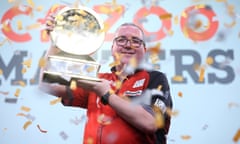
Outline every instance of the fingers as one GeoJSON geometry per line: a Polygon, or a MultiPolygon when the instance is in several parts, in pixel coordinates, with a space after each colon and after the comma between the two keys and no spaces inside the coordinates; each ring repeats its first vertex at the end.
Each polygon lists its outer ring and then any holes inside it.
{"type": "Polygon", "coordinates": [[[46,25],[45,23],[46,28],[45,28],[48,34],[52,31],[55,25],[55,19],[54,21],[55,17],[55,16],[56,15],[53,14],[49,15],[46,19],[46,25]]]}

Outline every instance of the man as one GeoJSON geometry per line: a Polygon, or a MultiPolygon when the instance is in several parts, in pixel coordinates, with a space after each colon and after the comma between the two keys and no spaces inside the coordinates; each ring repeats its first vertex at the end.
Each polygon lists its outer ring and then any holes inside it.
{"type": "Polygon", "coordinates": [[[87,109],[87,121],[84,134],[84,143],[119,144],[151,144],[155,143],[164,144],[166,143],[166,137],[170,124],[170,117],[165,112],[167,107],[172,108],[172,101],[167,80],[163,73],[156,71],[151,71],[149,72],[141,68],[135,67],[134,71],[130,72],[126,69],[134,59],[136,67],[142,60],[146,51],[143,32],[137,25],[130,23],[125,23],[118,28],[113,42],[111,50],[116,64],[112,68],[110,73],[99,73],[100,82],[96,82],[83,80],[77,80],[77,89],[71,89],[67,86],[60,85],[41,82],[39,85],[42,90],[56,96],[62,97],[62,103],[66,106],[75,106],[87,109]],[[151,93],[151,101],[146,103],[133,104],[134,99],[143,96],[142,94],[147,90],[156,90],[160,85],[162,93],[151,93]],[[153,106],[161,110],[164,116],[165,125],[162,129],[156,126],[155,112],[153,106]]]}

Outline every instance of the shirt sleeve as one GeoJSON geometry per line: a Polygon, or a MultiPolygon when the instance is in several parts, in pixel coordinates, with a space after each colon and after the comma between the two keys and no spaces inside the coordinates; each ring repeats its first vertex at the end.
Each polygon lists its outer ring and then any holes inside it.
{"type": "Polygon", "coordinates": [[[62,97],[62,104],[65,106],[72,106],[76,107],[87,108],[88,100],[88,95],[89,95],[88,91],[84,91],[83,89],[79,88],[78,88],[74,90],[70,89],[67,85],[66,88],[66,97],[62,97]]]}
{"type": "Polygon", "coordinates": [[[153,91],[157,89],[160,85],[161,87],[161,92],[159,92],[153,93],[151,101],[151,104],[161,109],[163,113],[165,121],[165,123],[164,128],[159,129],[156,133],[158,134],[156,134],[158,141],[164,141],[165,139],[164,135],[168,133],[170,125],[171,119],[171,117],[165,113],[165,110],[168,108],[172,109],[173,106],[172,99],[170,92],[170,89],[167,78],[162,72],[156,71],[151,71],[153,72],[149,72],[150,76],[149,84],[147,89],[153,90],[153,91]]]}

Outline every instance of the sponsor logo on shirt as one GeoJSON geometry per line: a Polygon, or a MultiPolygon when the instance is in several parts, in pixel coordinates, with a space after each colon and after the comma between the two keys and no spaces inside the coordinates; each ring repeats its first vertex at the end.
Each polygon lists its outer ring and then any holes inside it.
{"type": "Polygon", "coordinates": [[[143,79],[138,80],[134,83],[133,88],[137,88],[143,86],[145,81],[145,78],[143,79]]]}

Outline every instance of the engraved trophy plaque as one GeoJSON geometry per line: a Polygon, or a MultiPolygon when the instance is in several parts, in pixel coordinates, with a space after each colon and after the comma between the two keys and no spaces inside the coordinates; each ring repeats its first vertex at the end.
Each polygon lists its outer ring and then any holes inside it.
{"type": "Polygon", "coordinates": [[[65,7],[56,14],[55,21],[55,25],[52,32],[50,34],[52,42],[57,48],[59,52],[55,54],[48,55],[46,68],[43,72],[43,81],[51,83],[56,82],[61,83],[59,84],[69,85],[71,80],[76,79],[83,79],[91,81],[99,81],[97,75],[101,65],[94,61],[94,60],[90,55],[94,53],[101,46],[103,42],[105,37],[104,26],[102,21],[99,17],[96,12],[91,9],[84,7],[73,8],[65,7]]]}

